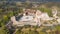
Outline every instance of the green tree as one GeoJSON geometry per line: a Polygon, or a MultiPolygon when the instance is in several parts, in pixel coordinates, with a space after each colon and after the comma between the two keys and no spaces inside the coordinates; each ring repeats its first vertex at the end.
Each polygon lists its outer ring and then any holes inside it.
{"type": "Polygon", "coordinates": [[[9,17],[13,16],[13,11],[9,11],[11,12],[8,12],[7,16],[9,17]]]}
{"type": "Polygon", "coordinates": [[[4,14],[3,19],[4,24],[6,24],[8,21],[9,20],[7,15],[5,15],[4,14]]]}
{"type": "Polygon", "coordinates": [[[0,28],[0,34],[10,34],[8,29],[4,26],[0,28]]]}

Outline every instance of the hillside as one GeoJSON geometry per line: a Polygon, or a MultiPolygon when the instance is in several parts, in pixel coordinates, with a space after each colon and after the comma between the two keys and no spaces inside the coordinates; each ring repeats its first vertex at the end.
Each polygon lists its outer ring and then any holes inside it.
{"type": "MultiPolygon", "coordinates": [[[[13,23],[11,22],[11,19],[10,19],[12,16],[16,16],[17,17],[19,13],[23,13],[23,10],[24,8],[27,8],[27,9],[30,8],[30,9],[40,9],[41,11],[43,11],[43,12],[47,12],[49,15],[52,15],[52,13],[51,13],[51,9],[53,6],[55,8],[58,10],[58,16],[60,16],[60,0],[28,0],[29,2],[26,2],[27,0],[0,0],[0,34],[12,34],[16,32],[16,34],[29,34],[30,33],[30,34],[35,34],[36,33],[36,34],[39,33],[39,34],[45,34],[45,33],[48,33],[46,31],[49,31],[50,30],[51,31],[50,34],[52,33],[55,32],[55,33],[59,33],[60,34],[60,25],[57,26],[53,26],[53,28],[52,27],[44,27],[44,28],[43,27],[37,27],[36,26],[31,28],[30,26],[24,26],[24,27],[17,27],[18,30],[16,31],[16,28],[13,27],[13,26],[11,26],[13,24],[9,25],[9,23],[13,23]],[[42,3],[29,3],[29,2],[42,2],[42,3]],[[7,23],[9,26],[6,27],[7,23]],[[36,8],[34,6],[38,5],[36,8]],[[43,6],[43,8],[42,9],[40,9],[43,6]],[[7,2],[4,2],[4,1],[7,1],[7,2]],[[15,3],[14,1],[16,1],[15,3]],[[32,8],[33,6],[34,8],[32,8]],[[41,29],[41,32],[40,29],[41,29]],[[1,1],[3,1],[1,2],[1,1]],[[23,2],[21,3],[21,2],[23,2]],[[8,27],[10,27],[8,28],[8,27]],[[19,29],[21,29],[19,30],[19,29]],[[33,29],[31,30],[31,29],[33,29]],[[43,29],[42,29],[43,28],[43,29]],[[28,30],[27,29],[28,29],[28,30]],[[27,31],[26,31],[27,30],[27,31]],[[27,33],[26,33],[27,32],[27,33]]],[[[55,20],[54,20],[55,21],[55,20]]],[[[15,26],[16,27],[16,26],[15,26]]]]}

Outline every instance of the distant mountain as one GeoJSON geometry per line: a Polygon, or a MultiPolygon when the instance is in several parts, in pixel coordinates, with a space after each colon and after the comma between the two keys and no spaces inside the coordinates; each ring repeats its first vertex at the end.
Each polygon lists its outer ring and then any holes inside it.
{"type": "MultiPolygon", "coordinates": [[[[28,1],[33,2],[60,2],[60,0],[5,0],[8,1],[17,1],[24,2],[28,1]]],[[[0,1],[4,1],[2,0],[0,0],[0,1]]]]}
{"type": "Polygon", "coordinates": [[[6,0],[9,1],[19,1],[23,2],[27,1],[34,2],[60,2],[60,0],[6,0]]]}

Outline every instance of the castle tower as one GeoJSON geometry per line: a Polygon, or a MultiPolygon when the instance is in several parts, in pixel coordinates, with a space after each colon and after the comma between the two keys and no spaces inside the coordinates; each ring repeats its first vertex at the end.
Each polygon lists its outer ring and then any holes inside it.
{"type": "Polygon", "coordinates": [[[57,15],[57,9],[52,9],[53,18],[54,17],[58,16],[57,15]]]}
{"type": "Polygon", "coordinates": [[[41,16],[39,15],[41,15],[41,11],[37,10],[36,13],[36,18],[35,16],[36,22],[38,25],[39,27],[41,24],[41,19],[40,21],[41,16]]]}

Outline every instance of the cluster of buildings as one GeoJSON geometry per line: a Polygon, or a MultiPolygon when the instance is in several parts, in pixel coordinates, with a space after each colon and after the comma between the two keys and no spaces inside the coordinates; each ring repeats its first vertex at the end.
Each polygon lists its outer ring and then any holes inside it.
{"type": "Polygon", "coordinates": [[[49,17],[49,15],[48,14],[44,12],[43,14],[43,12],[39,10],[27,9],[23,9],[24,12],[22,14],[18,14],[20,15],[16,17],[15,16],[11,17],[11,21],[13,24],[13,26],[22,26],[26,25],[37,26],[35,25],[42,26],[40,25],[47,26],[52,26],[54,24],[51,24],[47,21],[51,21],[55,19],[55,17],[60,24],[60,19],[56,16],[57,12],[57,10],[53,10],[53,12],[52,12],[54,17],[49,17]]]}

